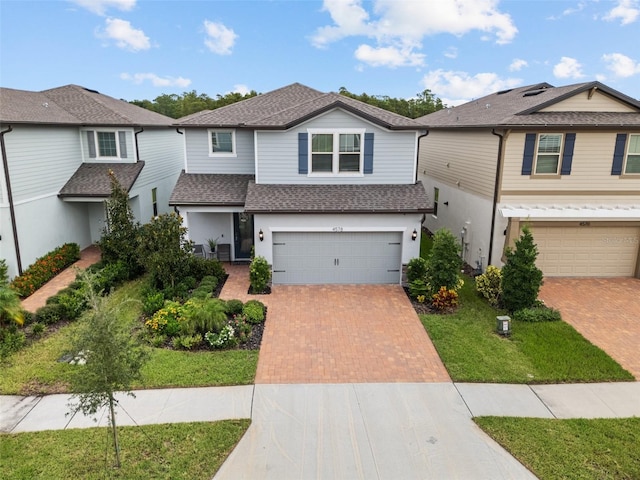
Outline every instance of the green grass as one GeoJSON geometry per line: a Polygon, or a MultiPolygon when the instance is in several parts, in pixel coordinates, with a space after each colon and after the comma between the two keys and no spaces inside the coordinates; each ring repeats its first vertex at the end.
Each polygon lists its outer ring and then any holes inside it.
{"type": "MultiPolygon", "coordinates": [[[[151,357],[142,370],[143,379],[141,383],[132,386],[135,388],[193,387],[250,384],[254,381],[258,358],[258,351],[237,350],[192,352],[154,348],[149,347],[151,357]]],[[[12,355],[2,363],[2,374],[0,378],[0,394],[32,395],[37,394],[66,393],[69,388],[68,383],[73,369],[80,367],[58,362],[61,357],[69,352],[70,339],[77,327],[77,322],[66,326],[12,355]]],[[[125,300],[140,298],[143,282],[139,280],[130,282],[116,290],[109,298],[109,304],[114,305],[121,304],[120,313],[122,321],[135,323],[141,312],[141,302],[125,300]]]]}
{"type": "Polygon", "coordinates": [[[512,321],[512,335],[507,339],[496,334],[496,316],[501,313],[490,307],[475,291],[475,282],[471,279],[465,279],[465,284],[460,293],[460,307],[456,313],[449,315],[421,315],[420,317],[452,379],[457,382],[536,383],[555,383],[625,381],[633,381],[634,377],[600,349],[589,342],[566,322],[549,322],[533,323],[512,321]]]}
{"type": "Polygon", "coordinates": [[[182,478],[189,479],[212,478],[249,426],[250,421],[245,419],[222,421],[211,423],[190,423],[125,427],[118,427],[121,455],[121,469],[113,468],[114,458],[109,429],[104,428],[76,429],[0,435],[0,470],[4,480],[28,480],[37,478],[56,479],[80,478],[85,479],[111,478],[134,479],[139,478],[172,479],[182,478]]]}
{"type": "Polygon", "coordinates": [[[612,419],[572,419],[568,420],[498,417],[479,417],[474,419],[479,426],[541,479],[628,480],[640,478],[640,418],[612,419]]]}

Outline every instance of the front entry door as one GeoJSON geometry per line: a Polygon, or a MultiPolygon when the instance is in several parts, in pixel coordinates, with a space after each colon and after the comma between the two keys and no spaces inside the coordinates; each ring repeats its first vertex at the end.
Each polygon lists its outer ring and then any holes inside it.
{"type": "Polygon", "coordinates": [[[254,235],[253,215],[242,212],[243,213],[234,213],[234,236],[235,260],[250,259],[252,247],[253,247],[254,235]]]}

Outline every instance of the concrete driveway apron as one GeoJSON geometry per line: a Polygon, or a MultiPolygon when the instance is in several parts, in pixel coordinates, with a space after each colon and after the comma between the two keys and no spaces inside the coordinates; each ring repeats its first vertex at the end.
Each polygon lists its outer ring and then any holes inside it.
{"type": "Polygon", "coordinates": [[[546,278],[539,296],[547,305],[560,310],[564,320],[569,323],[587,339],[604,350],[640,381],[640,355],[637,350],[640,345],[640,279],[628,278],[546,278]]]}

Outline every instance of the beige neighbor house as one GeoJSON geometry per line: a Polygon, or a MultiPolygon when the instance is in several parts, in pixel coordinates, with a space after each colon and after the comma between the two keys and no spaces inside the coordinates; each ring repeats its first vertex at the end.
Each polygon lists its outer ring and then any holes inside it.
{"type": "Polygon", "coordinates": [[[445,109],[418,119],[429,131],[420,139],[418,175],[435,202],[433,214],[427,215],[424,224],[431,232],[445,226],[461,238],[465,262],[484,270],[488,264],[502,265],[505,245],[512,245],[524,223],[529,224],[539,250],[538,265],[546,276],[615,276],[640,277],[640,102],[598,82],[591,82],[559,87],[545,83],[501,91],[457,107],[445,109]]]}

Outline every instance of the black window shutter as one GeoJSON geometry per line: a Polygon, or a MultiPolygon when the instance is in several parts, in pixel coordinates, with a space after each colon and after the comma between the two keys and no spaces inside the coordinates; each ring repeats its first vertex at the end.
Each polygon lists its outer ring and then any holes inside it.
{"type": "Polygon", "coordinates": [[[86,132],[87,136],[88,147],[89,153],[89,157],[92,158],[96,158],[96,147],[95,142],[94,131],[88,131],[86,132]]]}
{"type": "Polygon", "coordinates": [[[617,134],[614,152],[612,166],[611,175],[621,175],[624,159],[624,154],[626,143],[627,138],[627,134],[617,134]]]}
{"type": "Polygon", "coordinates": [[[374,137],[374,133],[370,132],[364,134],[364,163],[363,174],[373,174],[373,155],[374,137]]]}
{"type": "Polygon", "coordinates": [[[298,135],[298,168],[299,174],[308,174],[308,134],[301,131],[298,135]]]}
{"type": "Polygon", "coordinates": [[[531,175],[532,171],[534,152],[535,152],[536,134],[534,133],[527,133],[525,139],[525,143],[523,159],[522,170],[522,175],[531,175]]]}
{"type": "Polygon", "coordinates": [[[120,158],[127,158],[127,151],[126,136],[126,132],[124,131],[120,131],[118,132],[120,151],[120,158]]]}
{"type": "Polygon", "coordinates": [[[561,168],[561,175],[570,175],[571,171],[572,161],[573,154],[576,134],[574,133],[565,133],[565,140],[561,168]]]}

